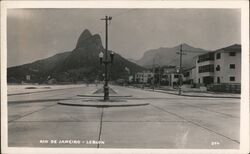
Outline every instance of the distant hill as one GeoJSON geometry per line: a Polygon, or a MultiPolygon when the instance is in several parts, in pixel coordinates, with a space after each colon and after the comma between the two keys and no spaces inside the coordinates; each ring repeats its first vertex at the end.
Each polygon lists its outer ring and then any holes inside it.
{"type": "Polygon", "coordinates": [[[127,60],[133,63],[137,63],[137,60],[131,59],[133,58],[128,58],[127,60]]]}
{"type": "MultiPolygon", "coordinates": [[[[163,48],[153,49],[145,52],[142,58],[136,61],[136,63],[142,66],[147,67],[149,68],[153,66],[153,64],[159,66],[178,66],[179,64],[179,58],[180,56],[176,53],[179,52],[180,52],[180,45],[170,48],[163,48]]],[[[194,57],[200,54],[209,52],[203,49],[193,47],[187,44],[182,44],[182,48],[185,54],[182,59],[183,59],[183,66],[186,67],[186,68],[195,66],[195,62],[194,57]]]]}
{"type": "MultiPolygon", "coordinates": [[[[100,36],[96,34],[92,35],[88,30],[84,30],[80,36],[77,42],[75,49],[72,51],[64,52],[45,59],[40,60],[27,64],[19,66],[11,67],[7,69],[7,76],[8,82],[20,82],[26,80],[26,75],[31,75],[31,82],[35,82],[42,83],[46,82],[50,79],[54,79],[59,82],[76,82],[80,81],[87,82],[92,82],[97,79],[103,80],[103,69],[104,67],[100,65],[98,56],[100,51],[104,51],[101,40],[100,36]]],[[[138,65],[127,60],[118,54],[116,52],[114,58],[114,63],[112,66],[110,79],[115,80],[121,78],[127,78],[128,73],[125,69],[125,67],[129,68],[131,74],[143,70],[144,68],[138,65]]],[[[112,51],[108,51],[109,54],[112,51]]]]}

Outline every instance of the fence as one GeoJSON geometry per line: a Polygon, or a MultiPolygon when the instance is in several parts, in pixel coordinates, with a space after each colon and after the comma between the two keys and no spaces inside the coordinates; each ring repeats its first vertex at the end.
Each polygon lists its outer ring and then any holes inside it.
{"type": "Polygon", "coordinates": [[[217,92],[221,92],[236,93],[241,93],[241,84],[211,84],[207,86],[207,90],[210,91],[217,92]]]}

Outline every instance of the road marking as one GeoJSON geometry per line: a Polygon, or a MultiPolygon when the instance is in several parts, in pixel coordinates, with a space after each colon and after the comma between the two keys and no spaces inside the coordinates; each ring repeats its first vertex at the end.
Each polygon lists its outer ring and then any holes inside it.
{"type": "Polygon", "coordinates": [[[191,105],[187,103],[179,102],[181,103],[192,107],[207,111],[220,114],[226,116],[230,117],[231,118],[241,118],[236,116],[235,116],[225,113],[212,110],[200,107],[195,105],[191,105]]]}
{"type": "MultiPolygon", "coordinates": [[[[162,97],[133,97],[129,98],[129,97],[125,99],[132,100],[180,100],[180,98],[176,97],[178,98],[174,97],[176,98],[162,97]]],[[[205,98],[200,99],[202,98],[196,99],[198,98],[187,97],[189,98],[185,98],[183,99],[194,100],[207,100],[209,99],[205,98]]]]}
{"type": "Polygon", "coordinates": [[[209,131],[214,133],[218,135],[228,139],[236,143],[240,144],[240,143],[239,141],[226,136],[220,133],[210,129],[197,123],[187,119],[177,114],[173,113],[169,111],[154,105],[150,104],[152,106],[162,111],[178,117],[186,121],[187,121],[187,122],[202,128],[209,131]]]}
{"type": "MultiPolygon", "coordinates": [[[[100,125],[99,131],[98,140],[99,141],[101,141],[102,128],[103,120],[104,108],[101,108],[101,112],[100,125]]],[[[98,141],[97,147],[98,149],[100,146],[99,142],[98,141]]]]}
{"type": "Polygon", "coordinates": [[[30,115],[34,113],[36,113],[49,108],[54,106],[58,104],[52,104],[54,105],[47,106],[45,107],[34,111],[24,115],[15,119],[8,121],[8,123],[10,123],[17,120],[30,115]]]}

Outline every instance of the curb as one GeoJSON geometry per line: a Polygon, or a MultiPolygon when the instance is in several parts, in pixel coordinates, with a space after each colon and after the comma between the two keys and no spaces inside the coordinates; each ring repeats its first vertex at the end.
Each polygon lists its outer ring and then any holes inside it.
{"type": "Polygon", "coordinates": [[[113,103],[107,102],[96,102],[92,103],[84,102],[73,103],[61,102],[56,103],[60,105],[73,106],[89,107],[127,107],[138,106],[142,106],[149,105],[149,103],[124,103],[116,102],[118,103],[114,102],[113,103]]]}
{"type": "MultiPolygon", "coordinates": [[[[109,95],[109,97],[116,97],[123,98],[132,97],[132,95],[109,95]]],[[[79,97],[105,97],[102,95],[76,95],[79,97]]]]}
{"type": "MultiPolygon", "coordinates": [[[[237,99],[241,99],[241,97],[226,96],[206,96],[192,95],[183,94],[181,95],[169,92],[165,91],[153,90],[156,92],[165,93],[174,95],[179,96],[194,97],[198,97],[213,98],[230,98],[237,99]]],[[[152,90],[145,89],[143,90],[150,91],[154,91],[152,90]]]]}
{"type": "Polygon", "coordinates": [[[27,94],[38,93],[47,92],[54,91],[58,91],[68,89],[72,89],[81,88],[83,87],[73,87],[69,88],[64,88],[54,89],[39,91],[27,92],[19,93],[7,94],[7,96],[23,95],[27,94]]]}
{"type": "Polygon", "coordinates": [[[6,102],[9,104],[20,103],[30,103],[33,102],[31,103],[38,102],[48,102],[59,101],[68,100],[72,100],[72,98],[66,98],[58,99],[60,98],[56,99],[43,99],[29,100],[14,101],[10,101],[6,102]]]}

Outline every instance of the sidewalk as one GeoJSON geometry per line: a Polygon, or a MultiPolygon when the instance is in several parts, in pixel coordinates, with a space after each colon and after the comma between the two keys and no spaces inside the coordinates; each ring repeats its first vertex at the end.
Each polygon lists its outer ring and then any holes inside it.
{"type": "MultiPolygon", "coordinates": [[[[51,91],[60,90],[76,88],[80,88],[88,85],[82,84],[78,84],[62,85],[40,85],[30,84],[24,85],[18,84],[20,85],[7,85],[7,88],[8,96],[16,95],[20,95],[34,93],[46,92],[51,91]]],[[[91,86],[90,84],[89,86],[91,86]]]]}
{"type": "MultiPolygon", "coordinates": [[[[200,97],[217,98],[231,98],[240,99],[241,97],[241,95],[240,94],[228,93],[219,93],[207,91],[196,91],[192,89],[188,90],[186,87],[185,90],[182,90],[181,96],[194,97],[200,97]]],[[[163,93],[171,94],[175,95],[179,95],[179,93],[178,89],[168,88],[155,88],[154,90],[150,88],[144,88],[144,90],[151,91],[153,91],[163,93]]]]}

